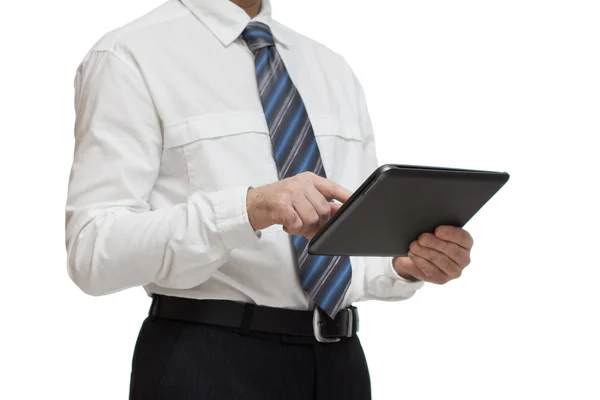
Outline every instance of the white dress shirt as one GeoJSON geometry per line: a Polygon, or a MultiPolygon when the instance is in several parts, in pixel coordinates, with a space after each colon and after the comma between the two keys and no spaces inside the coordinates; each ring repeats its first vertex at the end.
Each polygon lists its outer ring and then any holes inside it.
{"type": "MultiPolygon", "coordinates": [[[[256,81],[254,59],[240,35],[250,18],[243,10],[228,0],[170,0],[138,19],[103,36],[84,57],[75,77],[75,149],[66,206],[66,242],[69,276],[85,292],[94,296],[143,285],[147,292],[193,298],[226,299],[294,309],[309,309],[311,302],[300,287],[295,256],[288,234],[277,224],[256,233],[249,223],[246,204],[247,190],[279,180],[256,81]]],[[[372,129],[361,85],[341,55],[271,19],[269,1],[263,0],[262,10],[254,20],[269,24],[282,58],[305,103],[314,131],[328,178],[353,191],[378,166],[372,129]]],[[[409,298],[424,283],[407,281],[396,274],[388,257],[350,257],[354,273],[343,306],[366,299],[400,300],[409,298]]]]}

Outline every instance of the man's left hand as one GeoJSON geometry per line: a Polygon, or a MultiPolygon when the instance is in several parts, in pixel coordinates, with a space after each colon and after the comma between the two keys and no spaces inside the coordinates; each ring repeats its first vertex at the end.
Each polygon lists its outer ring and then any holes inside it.
{"type": "Polygon", "coordinates": [[[470,252],[473,245],[473,238],[467,231],[461,228],[447,225],[441,225],[436,228],[434,233],[422,233],[418,239],[412,242],[409,247],[408,257],[395,257],[393,261],[394,268],[399,275],[410,280],[421,280],[438,284],[444,284],[461,276],[463,269],[470,264],[470,252]]]}

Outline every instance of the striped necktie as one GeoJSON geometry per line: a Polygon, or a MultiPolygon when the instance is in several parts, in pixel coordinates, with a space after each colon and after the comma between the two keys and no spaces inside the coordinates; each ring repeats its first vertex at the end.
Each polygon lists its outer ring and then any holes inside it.
{"type": "MultiPolygon", "coordinates": [[[[273,147],[274,155],[280,179],[284,179],[309,170],[319,176],[326,178],[325,172],[312,126],[300,95],[293,83],[274,44],[273,36],[268,26],[262,23],[251,21],[241,35],[254,55],[258,87],[273,147]]],[[[352,270],[349,256],[316,256],[307,254],[308,240],[303,236],[292,235],[292,240],[297,260],[302,288],[314,301],[319,308],[332,318],[338,313],[351,281],[352,270]]]]}

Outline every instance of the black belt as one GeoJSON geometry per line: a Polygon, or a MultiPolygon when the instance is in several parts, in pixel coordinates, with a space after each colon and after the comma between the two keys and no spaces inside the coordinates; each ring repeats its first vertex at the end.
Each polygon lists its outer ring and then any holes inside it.
{"type": "Polygon", "coordinates": [[[262,306],[225,300],[200,300],[153,294],[153,299],[149,314],[151,316],[206,324],[238,329],[242,332],[261,332],[300,336],[312,336],[320,342],[336,342],[345,337],[352,337],[358,330],[358,312],[354,306],[340,310],[333,320],[328,316],[318,309],[311,311],[294,310],[262,306]]]}

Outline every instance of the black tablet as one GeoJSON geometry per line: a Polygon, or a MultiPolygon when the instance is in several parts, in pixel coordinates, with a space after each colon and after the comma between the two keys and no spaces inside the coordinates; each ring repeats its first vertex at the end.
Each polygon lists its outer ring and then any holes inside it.
{"type": "Polygon", "coordinates": [[[387,256],[407,256],[409,244],[425,232],[433,232],[438,225],[449,225],[462,227],[488,202],[509,179],[509,173],[425,166],[386,164],[375,170],[310,241],[308,249],[309,254],[322,255],[387,256]]]}

